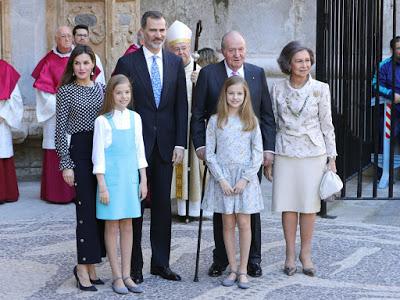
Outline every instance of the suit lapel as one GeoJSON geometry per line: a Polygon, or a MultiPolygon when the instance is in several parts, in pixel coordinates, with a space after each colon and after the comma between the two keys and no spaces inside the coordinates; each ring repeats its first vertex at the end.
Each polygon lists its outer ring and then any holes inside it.
{"type": "Polygon", "coordinates": [[[143,48],[142,46],[138,51],[140,55],[139,59],[133,62],[134,64],[133,66],[137,68],[138,72],[137,71],[138,76],[142,82],[148,96],[147,98],[151,103],[151,104],[155,109],[156,107],[155,103],[154,94],[152,88],[151,80],[147,65],[146,59],[144,55],[143,48]]]}
{"type": "Polygon", "coordinates": [[[248,65],[245,62],[244,64],[244,76],[247,83],[250,91],[255,91],[255,79],[254,75],[249,69],[248,65]]]}
{"type": "Polygon", "coordinates": [[[217,73],[215,77],[215,79],[216,83],[219,88],[219,90],[221,89],[224,83],[224,82],[228,77],[226,71],[224,60],[219,63],[218,64],[217,73]]]}

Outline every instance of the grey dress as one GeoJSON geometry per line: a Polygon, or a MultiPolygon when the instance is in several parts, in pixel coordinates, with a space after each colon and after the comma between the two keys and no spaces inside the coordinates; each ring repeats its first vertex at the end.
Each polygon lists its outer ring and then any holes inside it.
{"type": "Polygon", "coordinates": [[[263,208],[263,203],[260,185],[257,174],[263,161],[263,151],[261,131],[258,125],[253,131],[243,131],[241,121],[239,117],[229,117],[226,125],[221,129],[217,127],[217,116],[213,115],[209,121],[206,132],[206,159],[211,175],[206,187],[202,208],[206,211],[227,214],[238,213],[251,214],[260,212],[263,208]],[[219,180],[226,179],[232,187],[242,178],[246,179],[248,183],[242,194],[236,194],[232,196],[225,196],[220,186],[219,180]]]}

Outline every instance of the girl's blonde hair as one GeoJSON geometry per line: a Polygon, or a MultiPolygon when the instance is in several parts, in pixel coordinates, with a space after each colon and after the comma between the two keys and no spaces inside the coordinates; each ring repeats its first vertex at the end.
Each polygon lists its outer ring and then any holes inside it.
{"type": "Polygon", "coordinates": [[[217,108],[217,127],[221,129],[226,125],[228,119],[229,113],[229,107],[227,101],[227,90],[231,85],[241,84],[243,88],[244,92],[244,100],[239,111],[239,116],[242,122],[243,126],[243,131],[251,131],[255,129],[257,125],[257,120],[252,107],[250,92],[246,81],[242,77],[238,76],[233,76],[227,79],[226,79],[220,93],[219,100],[217,108]]]}
{"type": "Polygon", "coordinates": [[[115,103],[113,95],[114,90],[117,85],[122,84],[128,84],[131,92],[131,97],[130,101],[132,101],[132,88],[131,84],[129,80],[125,75],[119,74],[111,77],[107,84],[106,90],[105,97],[102,108],[99,113],[99,115],[102,115],[107,114],[113,111],[114,109],[115,103]]]}

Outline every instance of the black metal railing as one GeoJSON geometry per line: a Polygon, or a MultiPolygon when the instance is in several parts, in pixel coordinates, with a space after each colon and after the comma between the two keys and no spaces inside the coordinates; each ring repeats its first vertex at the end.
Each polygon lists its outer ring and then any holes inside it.
{"type": "MultiPolygon", "coordinates": [[[[333,119],[335,127],[338,156],[337,162],[338,172],[345,184],[340,199],[350,200],[369,199],[400,199],[395,197],[393,191],[394,179],[394,134],[389,135],[391,139],[390,146],[389,181],[387,189],[377,189],[380,177],[378,165],[383,165],[382,145],[383,135],[383,117],[384,111],[379,94],[372,86],[372,80],[376,71],[379,85],[379,64],[382,59],[383,11],[384,0],[317,0],[317,15],[316,78],[329,84],[331,90],[333,119]],[[367,168],[372,168],[373,174],[367,179],[364,174],[367,168]]],[[[396,0],[389,0],[392,4],[393,37],[396,37],[396,0]]],[[[396,117],[392,117],[391,128],[395,128],[396,117]]],[[[326,214],[326,205],[323,205],[321,215],[326,214]]],[[[387,13],[386,20],[391,21],[387,13]]],[[[393,72],[393,87],[395,77],[393,72]]]]}

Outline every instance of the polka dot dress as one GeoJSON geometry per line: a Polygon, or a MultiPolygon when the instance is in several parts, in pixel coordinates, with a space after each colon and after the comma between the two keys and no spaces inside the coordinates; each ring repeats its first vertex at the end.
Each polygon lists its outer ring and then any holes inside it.
{"type": "Polygon", "coordinates": [[[60,169],[71,169],[75,167],[73,162],[70,157],[67,134],[71,135],[78,132],[93,131],[94,129],[94,122],[102,106],[104,97],[105,85],[96,82],[93,86],[81,86],[74,82],[69,84],[61,86],[57,92],[56,101],[56,130],[55,143],[57,152],[60,158],[60,169]]]}

